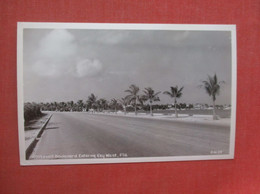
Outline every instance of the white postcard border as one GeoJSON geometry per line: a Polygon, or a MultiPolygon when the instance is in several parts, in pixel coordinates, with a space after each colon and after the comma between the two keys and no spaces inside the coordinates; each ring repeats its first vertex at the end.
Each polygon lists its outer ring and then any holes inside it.
{"type": "Polygon", "coordinates": [[[22,166],[33,165],[46,165],[69,164],[90,164],[113,163],[124,163],[147,162],[159,162],[182,161],[209,160],[230,159],[234,159],[235,143],[236,113],[237,73],[237,68],[236,29],[236,25],[228,25],[184,24],[140,24],[106,23],[63,23],[27,22],[18,22],[17,29],[17,80],[18,114],[18,123],[19,143],[20,163],[22,166]],[[23,114],[24,114],[23,107],[23,35],[23,29],[36,29],[98,29],[141,30],[181,30],[204,31],[230,31],[232,39],[232,82],[231,103],[232,101],[231,114],[231,119],[230,142],[229,154],[225,155],[212,155],[190,156],[180,156],[158,157],[149,157],[127,158],[79,159],[63,159],[41,160],[26,160],[25,151],[24,119],[23,114]]]}

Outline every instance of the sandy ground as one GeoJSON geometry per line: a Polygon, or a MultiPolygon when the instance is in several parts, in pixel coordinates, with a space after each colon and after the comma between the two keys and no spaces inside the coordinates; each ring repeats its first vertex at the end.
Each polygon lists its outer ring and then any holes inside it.
{"type": "Polygon", "coordinates": [[[138,113],[136,116],[133,112],[125,114],[123,112],[119,111],[116,113],[98,113],[100,112],[94,113],[87,113],[90,114],[98,114],[111,115],[129,117],[147,118],[150,119],[169,120],[177,121],[182,122],[194,123],[203,124],[210,124],[222,126],[230,126],[231,119],[229,118],[221,118],[218,120],[214,120],[212,119],[212,115],[193,115],[191,116],[187,114],[178,114],[178,118],[175,117],[175,114],[171,114],[167,115],[159,113],[154,113],[152,117],[150,114],[144,113],[138,113]]]}

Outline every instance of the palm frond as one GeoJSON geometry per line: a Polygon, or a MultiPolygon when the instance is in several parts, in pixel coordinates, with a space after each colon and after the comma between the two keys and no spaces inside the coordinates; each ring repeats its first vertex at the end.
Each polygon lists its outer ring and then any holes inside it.
{"type": "Polygon", "coordinates": [[[143,105],[143,101],[144,102],[142,98],[140,97],[142,96],[137,96],[137,102],[138,100],[140,104],[143,105]]]}
{"type": "Polygon", "coordinates": [[[160,101],[160,99],[157,95],[153,100],[154,101],[160,101]]]}
{"type": "Polygon", "coordinates": [[[178,93],[181,93],[184,88],[183,85],[178,91],[178,93]]]}
{"type": "Polygon", "coordinates": [[[132,90],[128,90],[130,89],[126,90],[125,91],[125,92],[132,93],[132,90]]]}
{"type": "Polygon", "coordinates": [[[135,101],[136,97],[136,96],[129,94],[131,95],[128,95],[125,97],[128,102],[131,103],[133,101],[135,101]]]}
{"type": "Polygon", "coordinates": [[[214,77],[214,83],[217,84],[218,82],[218,80],[215,72],[214,77]]]}
{"type": "Polygon", "coordinates": [[[173,97],[172,93],[168,91],[166,91],[162,93],[165,94],[171,97],[173,97]]]}
{"type": "Polygon", "coordinates": [[[171,89],[172,96],[174,97],[177,92],[175,87],[170,87],[171,89]]]}
{"type": "Polygon", "coordinates": [[[156,96],[161,93],[160,91],[156,93],[153,95],[156,96]]]}
{"type": "Polygon", "coordinates": [[[176,96],[176,98],[180,98],[182,95],[182,93],[177,93],[176,96]]]}
{"type": "Polygon", "coordinates": [[[216,72],[213,76],[209,76],[208,74],[208,79],[203,81],[202,82],[202,86],[200,87],[204,87],[204,88],[206,92],[210,97],[211,95],[214,102],[216,99],[216,95],[219,95],[220,91],[220,86],[223,82],[224,83],[226,82],[222,81],[219,82],[217,77],[216,72]]]}

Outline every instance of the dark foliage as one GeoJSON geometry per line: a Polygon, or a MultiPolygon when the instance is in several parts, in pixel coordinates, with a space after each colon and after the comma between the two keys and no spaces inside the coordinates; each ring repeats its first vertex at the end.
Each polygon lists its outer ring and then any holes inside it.
{"type": "Polygon", "coordinates": [[[25,122],[27,122],[36,118],[42,115],[41,109],[39,104],[33,103],[25,103],[24,106],[24,118],[25,122]]]}

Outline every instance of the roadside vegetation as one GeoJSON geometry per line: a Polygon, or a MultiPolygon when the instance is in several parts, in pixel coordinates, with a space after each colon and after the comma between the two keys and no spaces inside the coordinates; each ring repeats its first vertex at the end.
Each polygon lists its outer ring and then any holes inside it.
{"type": "Polygon", "coordinates": [[[25,120],[29,120],[34,118],[40,115],[41,111],[80,112],[89,112],[93,113],[98,112],[103,112],[118,113],[118,111],[122,111],[125,115],[132,111],[136,115],[140,112],[145,112],[153,116],[155,112],[164,112],[165,114],[169,114],[169,112],[174,110],[176,119],[178,116],[178,111],[201,110],[212,110],[213,119],[217,119],[216,110],[230,109],[230,105],[226,106],[220,105],[216,105],[216,96],[220,94],[221,85],[224,81],[218,82],[216,73],[214,76],[208,76],[207,80],[203,81],[199,87],[203,87],[208,95],[212,98],[212,105],[204,104],[194,104],[178,103],[178,99],[182,97],[184,91],[184,87],[175,86],[171,86],[169,91],[164,91],[162,94],[169,96],[173,100],[173,104],[160,104],[160,100],[159,96],[161,93],[160,91],[156,91],[151,87],[147,87],[141,91],[139,87],[133,84],[129,86],[129,88],[124,91],[126,95],[122,98],[114,98],[110,100],[103,98],[99,98],[95,94],[91,93],[84,102],[84,100],[61,102],[56,102],[38,103],[40,104],[32,103],[26,103],[24,109],[25,107],[25,120]]]}
{"type": "Polygon", "coordinates": [[[24,106],[24,119],[25,123],[27,123],[32,120],[37,118],[43,115],[43,113],[41,111],[41,105],[36,103],[25,103],[24,106]]]}

